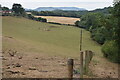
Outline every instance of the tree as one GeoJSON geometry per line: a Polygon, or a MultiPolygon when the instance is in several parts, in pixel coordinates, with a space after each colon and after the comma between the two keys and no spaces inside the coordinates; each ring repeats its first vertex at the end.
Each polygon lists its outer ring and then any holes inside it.
{"type": "Polygon", "coordinates": [[[81,22],[78,20],[75,22],[75,25],[78,27],[80,27],[79,23],[81,22]]]}
{"type": "Polygon", "coordinates": [[[120,44],[120,31],[119,33],[120,29],[120,1],[118,2],[117,2],[114,4],[113,15],[115,21],[114,25],[115,24],[114,32],[115,32],[113,36],[115,41],[118,43],[116,44],[120,44]]]}
{"type": "Polygon", "coordinates": [[[12,9],[14,12],[16,16],[21,16],[25,15],[25,10],[22,6],[21,4],[13,4],[12,9]]]}
{"type": "Polygon", "coordinates": [[[47,22],[47,19],[43,18],[42,17],[42,22],[47,22]]]}
{"type": "Polygon", "coordinates": [[[5,13],[2,13],[2,16],[9,16],[10,15],[9,11],[11,10],[7,7],[1,7],[3,12],[5,13]]]}
{"type": "Polygon", "coordinates": [[[120,63],[120,1],[116,0],[118,1],[114,4],[113,16],[115,17],[116,23],[115,21],[116,25],[114,29],[114,36],[113,34],[114,39],[116,42],[118,49],[118,53],[116,54],[118,54],[117,58],[119,59],[118,62],[120,63]]]}
{"type": "Polygon", "coordinates": [[[120,29],[120,2],[115,2],[114,5],[112,12],[111,18],[108,20],[113,22],[110,22],[113,24],[108,26],[111,26],[112,31],[111,38],[111,39],[106,41],[102,48],[102,50],[104,54],[104,56],[113,62],[115,62],[120,63],[120,31],[119,33],[120,29]]]}
{"type": "Polygon", "coordinates": [[[2,11],[9,11],[9,8],[7,7],[2,7],[2,11]]]}

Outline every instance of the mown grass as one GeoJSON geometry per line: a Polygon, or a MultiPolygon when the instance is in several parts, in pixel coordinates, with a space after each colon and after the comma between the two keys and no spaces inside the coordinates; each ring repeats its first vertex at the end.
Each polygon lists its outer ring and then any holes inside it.
{"type": "MultiPolygon", "coordinates": [[[[25,19],[26,18],[8,17],[3,17],[3,36],[10,36],[14,38],[18,42],[10,42],[6,40],[7,41],[3,41],[3,49],[8,48],[14,48],[20,50],[29,52],[33,51],[37,52],[41,54],[54,55],[60,56],[73,57],[79,57],[79,44],[80,32],[80,28],[73,27],[71,26],[59,25],[44,23],[31,20],[25,19]]],[[[94,51],[96,55],[101,56],[101,46],[92,40],[91,40],[89,31],[83,30],[83,45],[82,49],[85,50],[90,50],[94,51]]]]}

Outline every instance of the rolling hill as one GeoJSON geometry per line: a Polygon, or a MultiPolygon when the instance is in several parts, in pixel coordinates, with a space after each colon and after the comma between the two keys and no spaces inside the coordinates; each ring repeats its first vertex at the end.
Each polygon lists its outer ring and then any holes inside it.
{"type": "Polygon", "coordinates": [[[87,10],[83,8],[73,7],[40,7],[33,10],[38,11],[51,11],[58,10],[71,11],[85,11],[87,10]]]}

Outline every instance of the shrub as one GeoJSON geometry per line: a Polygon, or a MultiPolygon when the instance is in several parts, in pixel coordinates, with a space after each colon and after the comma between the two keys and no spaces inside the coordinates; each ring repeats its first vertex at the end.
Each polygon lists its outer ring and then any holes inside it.
{"type": "Polygon", "coordinates": [[[82,26],[82,23],[78,20],[74,23],[76,27],[83,28],[85,29],[87,27],[82,26]]]}
{"type": "Polygon", "coordinates": [[[43,22],[47,22],[47,19],[43,18],[42,19],[41,21],[43,22]]]}
{"type": "Polygon", "coordinates": [[[115,41],[111,40],[113,41],[106,41],[104,45],[102,47],[102,51],[104,55],[104,57],[108,58],[109,60],[113,62],[120,63],[120,58],[118,54],[118,50],[119,50],[118,46],[115,41]]]}
{"type": "Polygon", "coordinates": [[[75,23],[75,24],[78,28],[80,26],[79,23],[81,21],[77,20],[75,23]]]}
{"type": "Polygon", "coordinates": [[[91,38],[100,44],[104,44],[104,43],[106,39],[105,35],[106,33],[104,28],[100,27],[101,28],[93,29],[91,32],[91,38]]]}

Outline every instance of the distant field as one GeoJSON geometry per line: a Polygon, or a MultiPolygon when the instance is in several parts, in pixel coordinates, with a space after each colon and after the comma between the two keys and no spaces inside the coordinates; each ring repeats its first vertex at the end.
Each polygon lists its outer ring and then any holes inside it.
{"type": "Polygon", "coordinates": [[[53,22],[65,24],[73,24],[78,20],[80,20],[80,18],[75,18],[65,17],[61,17],[49,16],[34,16],[36,17],[40,17],[45,18],[49,21],[47,22],[53,22]]]}

